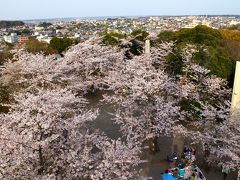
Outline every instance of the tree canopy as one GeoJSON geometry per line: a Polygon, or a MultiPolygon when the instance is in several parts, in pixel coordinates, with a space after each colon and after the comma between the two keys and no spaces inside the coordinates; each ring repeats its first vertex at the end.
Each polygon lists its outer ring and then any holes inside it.
{"type": "Polygon", "coordinates": [[[159,33],[157,41],[160,43],[163,41],[175,41],[176,45],[173,54],[169,55],[168,60],[169,58],[169,67],[175,69],[171,69],[176,73],[181,73],[181,60],[182,62],[181,54],[181,50],[188,44],[192,44],[196,46],[198,50],[195,54],[194,58],[197,63],[201,65],[206,67],[211,70],[211,73],[223,78],[231,80],[233,74],[235,65],[235,61],[229,53],[229,52],[225,47],[223,43],[225,38],[222,33],[218,30],[210,28],[206,26],[199,25],[194,28],[185,29],[181,29],[177,31],[163,31],[159,33]]]}
{"type": "Polygon", "coordinates": [[[121,39],[123,39],[125,37],[124,34],[123,34],[119,32],[105,32],[103,38],[103,43],[107,45],[119,45],[121,43],[121,39]]]}
{"type": "Polygon", "coordinates": [[[52,25],[52,23],[47,22],[43,22],[37,25],[40,27],[42,27],[46,28],[52,25]]]}
{"type": "Polygon", "coordinates": [[[41,53],[41,52],[45,54],[46,55],[53,54],[57,52],[56,49],[53,48],[49,46],[49,44],[45,42],[41,42],[36,39],[31,39],[24,44],[24,45],[26,49],[28,52],[36,54],[37,53],[41,53]]]}
{"type": "Polygon", "coordinates": [[[62,38],[55,37],[51,39],[50,43],[50,47],[57,50],[57,52],[61,54],[61,53],[67,49],[67,48],[73,44],[73,40],[70,39],[65,37],[63,38],[62,38]]]}
{"type": "Polygon", "coordinates": [[[0,21],[0,28],[9,28],[17,26],[23,26],[24,24],[24,22],[20,21],[0,21]]]}

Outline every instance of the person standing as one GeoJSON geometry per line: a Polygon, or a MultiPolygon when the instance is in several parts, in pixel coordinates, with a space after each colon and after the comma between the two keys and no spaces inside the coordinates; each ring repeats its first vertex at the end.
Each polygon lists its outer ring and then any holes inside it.
{"type": "Polygon", "coordinates": [[[228,166],[222,166],[223,180],[226,180],[228,173],[229,175],[230,169],[228,166]]]}

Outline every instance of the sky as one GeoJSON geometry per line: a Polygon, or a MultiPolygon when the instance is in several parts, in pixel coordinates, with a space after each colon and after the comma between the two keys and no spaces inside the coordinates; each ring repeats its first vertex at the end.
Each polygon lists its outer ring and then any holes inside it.
{"type": "Polygon", "coordinates": [[[240,15],[240,0],[0,0],[0,20],[22,20],[35,19],[56,18],[79,17],[88,17],[111,16],[134,16],[157,15],[224,15],[229,14],[240,15]]]}

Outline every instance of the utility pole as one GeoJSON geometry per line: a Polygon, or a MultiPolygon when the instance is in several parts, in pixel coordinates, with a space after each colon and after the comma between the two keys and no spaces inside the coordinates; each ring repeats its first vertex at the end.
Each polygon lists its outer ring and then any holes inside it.
{"type": "Polygon", "coordinates": [[[239,109],[240,107],[240,62],[238,61],[237,60],[235,74],[234,83],[232,96],[231,111],[231,115],[234,115],[238,107],[239,109]]]}
{"type": "Polygon", "coordinates": [[[145,43],[145,54],[150,54],[150,40],[146,40],[145,43]]]}

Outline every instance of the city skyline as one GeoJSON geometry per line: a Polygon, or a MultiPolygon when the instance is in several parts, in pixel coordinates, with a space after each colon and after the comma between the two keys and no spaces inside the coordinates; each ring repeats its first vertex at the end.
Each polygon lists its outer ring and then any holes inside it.
{"type": "Polygon", "coordinates": [[[23,0],[20,2],[16,0],[9,0],[1,3],[0,12],[0,20],[19,20],[42,19],[54,18],[85,17],[93,17],[136,16],[165,16],[198,15],[240,15],[240,1],[236,0],[225,0],[220,2],[216,0],[209,1],[205,0],[195,0],[194,4],[191,0],[180,0],[182,1],[174,0],[162,1],[160,2],[157,0],[142,1],[132,0],[129,2],[126,0],[119,1],[105,0],[104,1],[90,0],[82,2],[75,0],[70,0],[66,1],[62,0],[53,0],[49,1],[45,0],[40,1],[38,0],[33,1],[31,0],[23,0]]]}

